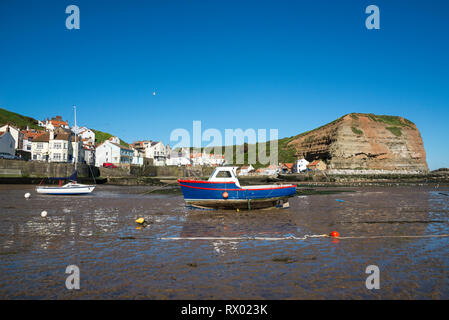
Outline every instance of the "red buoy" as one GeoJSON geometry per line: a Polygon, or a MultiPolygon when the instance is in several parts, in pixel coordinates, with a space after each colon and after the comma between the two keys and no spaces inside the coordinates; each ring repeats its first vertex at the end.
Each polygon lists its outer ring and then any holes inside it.
{"type": "Polygon", "coordinates": [[[333,237],[339,237],[340,235],[337,231],[333,231],[333,233],[332,231],[330,235],[333,237]]]}
{"type": "Polygon", "coordinates": [[[223,194],[223,198],[226,199],[227,199],[229,195],[227,194],[229,193],[225,192],[223,194]]]}

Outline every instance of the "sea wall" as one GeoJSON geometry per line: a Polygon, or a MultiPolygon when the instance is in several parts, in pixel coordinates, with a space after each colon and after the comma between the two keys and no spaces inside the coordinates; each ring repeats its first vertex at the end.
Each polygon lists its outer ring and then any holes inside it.
{"type": "MultiPolygon", "coordinates": [[[[108,168],[89,166],[85,164],[77,164],[78,177],[88,177],[117,178],[157,177],[175,177],[179,178],[186,177],[201,177],[208,176],[213,172],[214,167],[202,167],[198,166],[192,167],[164,166],[160,166],[146,165],[142,166],[130,165],[121,165],[117,168],[112,169],[108,168]]],[[[0,177],[13,177],[17,178],[24,177],[66,177],[72,175],[74,171],[74,164],[68,163],[52,163],[36,161],[25,161],[0,159],[0,177]]]]}
{"type": "MultiPolygon", "coordinates": [[[[12,160],[0,159],[0,177],[67,177],[73,174],[75,167],[73,163],[51,163],[36,161],[30,161],[12,160]]],[[[83,177],[98,176],[99,174],[98,168],[84,164],[77,164],[78,177],[83,177]]]]}
{"type": "Polygon", "coordinates": [[[354,171],[345,170],[341,172],[337,171],[333,173],[316,171],[298,174],[287,174],[279,175],[279,179],[283,181],[300,182],[334,183],[350,184],[359,183],[394,183],[429,184],[438,184],[442,183],[446,185],[449,184],[449,170],[437,171],[433,171],[426,173],[415,173],[405,172],[399,173],[396,171],[390,172],[386,171],[382,172],[360,171],[354,171]]]}

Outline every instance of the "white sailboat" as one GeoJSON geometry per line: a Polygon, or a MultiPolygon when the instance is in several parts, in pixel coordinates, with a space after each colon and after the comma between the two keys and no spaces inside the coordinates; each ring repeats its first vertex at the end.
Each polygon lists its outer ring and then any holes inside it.
{"type": "MultiPolygon", "coordinates": [[[[61,186],[56,187],[44,186],[36,186],[36,192],[41,194],[60,195],[74,195],[89,194],[95,189],[96,185],[86,185],[77,183],[77,164],[79,151],[77,145],[77,153],[78,153],[75,157],[75,171],[72,176],[68,178],[69,183],[61,186]]],[[[76,117],[76,106],[74,106],[75,118],[75,146],[77,142],[77,132],[76,117]]],[[[52,178],[57,180],[59,178],[52,178]]],[[[65,179],[62,178],[58,180],[65,179]]]]}

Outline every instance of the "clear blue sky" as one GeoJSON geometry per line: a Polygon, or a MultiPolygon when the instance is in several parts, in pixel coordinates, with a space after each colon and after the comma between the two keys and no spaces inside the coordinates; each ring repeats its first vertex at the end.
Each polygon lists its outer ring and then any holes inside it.
{"type": "Polygon", "coordinates": [[[423,137],[430,169],[449,166],[449,1],[347,0],[310,1],[216,0],[99,1],[95,0],[43,1],[0,0],[0,107],[40,119],[48,116],[61,115],[73,124],[72,105],[77,104],[79,124],[112,133],[129,142],[140,139],[161,140],[168,144],[170,132],[176,128],[192,129],[192,120],[201,120],[204,128],[238,128],[279,128],[279,137],[291,136],[319,126],[350,112],[362,112],[403,116],[416,123],[423,137]],[[379,5],[381,13],[381,30],[366,30],[365,25],[365,7],[371,4],[379,5]],[[81,30],[65,29],[65,7],[71,4],[79,5],[81,13],[81,30]]]}

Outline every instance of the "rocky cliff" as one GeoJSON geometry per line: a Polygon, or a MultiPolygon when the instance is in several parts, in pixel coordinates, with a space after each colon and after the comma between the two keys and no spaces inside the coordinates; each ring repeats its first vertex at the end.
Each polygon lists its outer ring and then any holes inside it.
{"type": "Polygon", "coordinates": [[[288,148],[293,148],[298,156],[304,156],[307,160],[322,159],[326,161],[329,169],[376,170],[394,170],[427,172],[428,170],[423,142],[420,133],[415,124],[405,118],[393,116],[383,116],[368,114],[353,113],[344,116],[328,124],[316,129],[291,138],[288,144],[288,148]]]}

